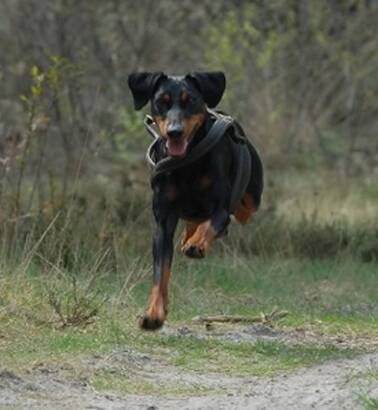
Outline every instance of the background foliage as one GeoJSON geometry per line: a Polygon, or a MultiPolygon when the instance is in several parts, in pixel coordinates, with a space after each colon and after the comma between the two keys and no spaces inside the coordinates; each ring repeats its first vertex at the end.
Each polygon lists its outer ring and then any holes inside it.
{"type": "Polygon", "coordinates": [[[293,252],[299,256],[334,255],[341,249],[352,249],[374,259],[377,234],[374,210],[362,208],[367,220],[359,219],[351,238],[344,224],[336,225],[329,212],[342,212],[342,208],[328,207],[321,225],[319,190],[329,198],[338,197],[339,205],[352,196],[350,206],[355,211],[377,200],[377,189],[373,182],[378,172],[378,2],[373,0],[341,0],[203,1],[143,0],[139,1],[3,0],[0,5],[0,225],[5,258],[25,251],[25,244],[32,243],[43,234],[51,237],[42,252],[45,257],[66,265],[85,257],[103,249],[112,249],[105,259],[118,266],[121,249],[146,248],[146,236],[142,231],[150,222],[148,177],[143,155],[149,140],[142,126],[143,113],[134,113],[126,81],[128,73],[139,70],[161,70],[171,73],[184,73],[196,70],[224,70],[229,84],[221,107],[240,120],[261,151],[267,170],[267,188],[263,210],[253,232],[262,233],[259,241],[240,239],[240,249],[257,252],[293,252]],[[295,213],[298,224],[288,234],[285,224],[291,207],[299,210],[292,198],[304,197],[311,206],[295,213]]]}

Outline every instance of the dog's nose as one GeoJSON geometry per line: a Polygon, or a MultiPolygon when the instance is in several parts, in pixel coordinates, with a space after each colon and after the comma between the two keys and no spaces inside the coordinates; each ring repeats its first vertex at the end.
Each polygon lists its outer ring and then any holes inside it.
{"type": "Polygon", "coordinates": [[[179,126],[171,126],[173,127],[168,127],[167,132],[168,137],[173,138],[180,138],[183,134],[183,128],[179,126]]]}

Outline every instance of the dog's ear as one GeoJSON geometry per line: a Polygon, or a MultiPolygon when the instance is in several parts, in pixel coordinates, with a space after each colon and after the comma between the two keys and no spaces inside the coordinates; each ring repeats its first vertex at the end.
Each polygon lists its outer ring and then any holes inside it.
{"type": "Polygon", "coordinates": [[[185,77],[193,81],[194,81],[197,87],[201,93],[205,101],[209,108],[215,107],[220,101],[223,95],[225,89],[226,83],[225,76],[223,72],[192,72],[185,77]]]}
{"type": "Polygon", "coordinates": [[[152,73],[144,72],[139,73],[133,73],[128,76],[128,84],[133,96],[135,110],[139,110],[146,105],[151,98],[158,85],[160,81],[167,77],[164,73],[160,72],[152,73]]]}

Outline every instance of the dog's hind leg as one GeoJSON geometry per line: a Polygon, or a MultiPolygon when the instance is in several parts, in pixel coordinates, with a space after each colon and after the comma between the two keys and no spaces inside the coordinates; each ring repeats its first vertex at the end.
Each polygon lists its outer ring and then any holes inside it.
{"type": "Polygon", "coordinates": [[[246,191],[242,197],[239,204],[236,208],[233,213],[237,221],[242,224],[248,223],[252,216],[259,208],[264,185],[263,166],[259,154],[251,143],[248,143],[248,146],[251,159],[251,170],[250,179],[246,191]]]}
{"type": "Polygon", "coordinates": [[[240,203],[233,213],[235,218],[238,222],[242,224],[246,224],[250,219],[253,213],[257,212],[257,208],[254,201],[252,196],[250,193],[246,192],[243,196],[240,202],[240,203]]]}

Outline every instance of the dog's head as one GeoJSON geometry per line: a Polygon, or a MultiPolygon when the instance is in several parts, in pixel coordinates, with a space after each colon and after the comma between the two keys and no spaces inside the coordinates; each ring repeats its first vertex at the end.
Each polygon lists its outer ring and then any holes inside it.
{"type": "Polygon", "coordinates": [[[207,72],[202,73],[196,72],[180,77],[168,76],[162,72],[152,73],[130,73],[128,83],[133,95],[135,109],[139,110],[151,100],[151,112],[162,136],[166,141],[166,147],[169,155],[175,157],[181,157],[185,155],[190,141],[206,119],[206,106],[212,108],[216,106],[222,97],[225,87],[225,75],[221,72],[207,72]]]}

